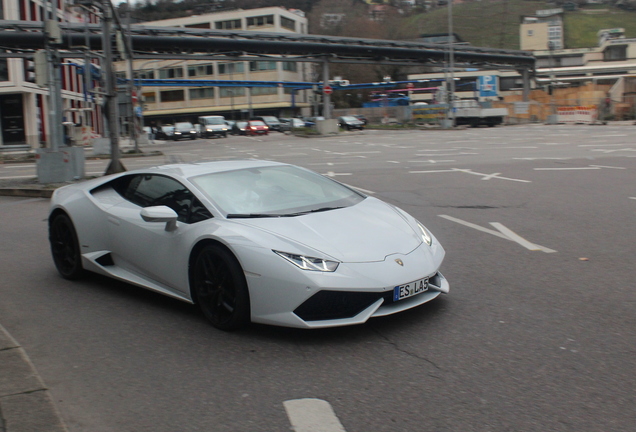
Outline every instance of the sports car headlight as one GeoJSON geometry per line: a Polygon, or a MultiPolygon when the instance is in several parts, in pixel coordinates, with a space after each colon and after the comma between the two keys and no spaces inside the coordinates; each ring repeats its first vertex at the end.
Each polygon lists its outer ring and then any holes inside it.
{"type": "Polygon", "coordinates": [[[334,261],[325,260],[320,258],[311,257],[283,252],[274,250],[275,253],[300,268],[300,269],[312,271],[333,272],[337,269],[339,263],[334,261]]]}
{"type": "Polygon", "coordinates": [[[421,237],[424,242],[430,246],[432,243],[432,237],[430,233],[427,230],[421,223],[417,222],[418,228],[419,228],[421,237]]]}

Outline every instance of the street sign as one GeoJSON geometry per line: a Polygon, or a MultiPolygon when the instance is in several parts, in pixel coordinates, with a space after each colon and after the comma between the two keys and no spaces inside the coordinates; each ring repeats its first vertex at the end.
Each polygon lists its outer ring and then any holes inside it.
{"type": "Polygon", "coordinates": [[[406,88],[410,90],[414,88],[414,84],[410,82],[406,84],[406,88]]]}
{"type": "Polygon", "coordinates": [[[323,93],[327,95],[329,95],[333,93],[333,90],[331,86],[327,85],[326,84],[323,88],[323,93]]]}

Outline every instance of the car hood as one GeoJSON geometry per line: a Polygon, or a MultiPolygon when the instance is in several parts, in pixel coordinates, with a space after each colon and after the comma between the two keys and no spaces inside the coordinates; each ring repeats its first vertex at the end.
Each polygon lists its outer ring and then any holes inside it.
{"type": "MultiPolygon", "coordinates": [[[[367,262],[382,261],[389,255],[397,253],[406,254],[412,251],[422,243],[414,229],[394,207],[374,198],[368,197],[363,201],[351,207],[293,217],[247,219],[241,220],[241,224],[260,229],[285,240],[289,243],[298,243],[343,262],[367,262]]],[[[296,252],[288,249],[283,252],[296,252]]]]}

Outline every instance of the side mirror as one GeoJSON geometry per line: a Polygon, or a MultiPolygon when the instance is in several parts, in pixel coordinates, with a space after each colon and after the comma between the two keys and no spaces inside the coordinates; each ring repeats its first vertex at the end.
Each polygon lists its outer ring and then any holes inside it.
{"type": "Polygon", "coordinates": [[[147,222],[155,222],[166,223],[165,231],[174,231],[176,228],[176,224],[178,215],[174,210],[167,206],[153,206],[151,207],[147,207],[142,209],[140,213],[143,220],[147,222]]]}

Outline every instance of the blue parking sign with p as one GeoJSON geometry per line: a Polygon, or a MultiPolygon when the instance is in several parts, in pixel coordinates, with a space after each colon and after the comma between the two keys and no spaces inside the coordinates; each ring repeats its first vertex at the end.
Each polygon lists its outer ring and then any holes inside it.
{"type": "Polygon", "coordinates": [[[479,89],[479,93],[480,97],[494,97],[498,96],[498,81],[497,83],[498,77],[495,75],[488,76],[480,76],[478,82],[479,89]]]}

